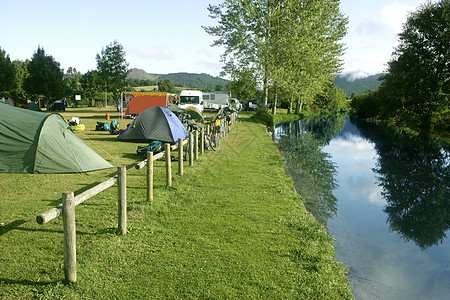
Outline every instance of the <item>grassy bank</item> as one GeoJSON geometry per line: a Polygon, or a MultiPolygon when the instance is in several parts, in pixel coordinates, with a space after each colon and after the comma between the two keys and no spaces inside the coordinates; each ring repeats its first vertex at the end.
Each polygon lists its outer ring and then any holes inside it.
{"type": "MultiPolygon", "coordinates": [[[[113,187],[78,206],[76,211],[77,229],[77,283],[70,285],[64,285],[62,231],[61,217],[41,226],[34,221],[36,215],[58,204],[62,192],[69,190],[77,191],[108,178],[114,170],[109,170],[84,174],[50,175],[16,174],[0,174],[0,222],[5,223],[0,228],[0,299],[32,298],[177,298],[342,299],[352,298],[344,267],[335,261],[332,240],[321,225],[305,210],[301,200],[292,190],[292,182],[285,172],[281,156],[262,125],[251,121],[248,115],[243,115],[242,122],[235,125],[218,152],[207,151],[193,167],[185,166],[185,176],[174,175],[172,188],[165,188],[164,162],[156,162],[154,201],[152,205],[146,202],[145,178],[144,172],[130,168],[127,174],[128,214],[128,235],[122,236],[116,235],[117,219],[117,188],[113,187]]],[[[94,132],[95,122],[102,119],[106,110],[87,109],[65,112],[65,118],[80,116],[87,130],[77,134],[114,165],[132,165],[141,160],[135,153],[138,144],[120,142],[105,132],[94,132]]],[[[127,121],[121,121],[121,127],[125,127],[127,121]]]]}

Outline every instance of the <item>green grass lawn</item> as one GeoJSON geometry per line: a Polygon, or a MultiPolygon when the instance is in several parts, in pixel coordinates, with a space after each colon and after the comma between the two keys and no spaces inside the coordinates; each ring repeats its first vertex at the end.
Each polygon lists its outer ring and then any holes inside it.
{"type": "MultiPolygon", "coordinates": [[[[86,126],[86,131],[75,133],[115,166],[127,165],[128,233],[123,236],[117,235],[117,186],[112,187],[76,207],[77,245],[77,283],[64,285],[62,219],[58,218],[40,226],[35,221],[36,215],[60,204],[62,191],[72,191],[76,194],[90,186],[108,179],[116,170],[112,169],[84,174],[46,175],[24,174],[0,174],[0,233],[0,299],[49,298],[89,299],[194,298],[228,299],[233,298],[282,299],[352,299],[345,268],[335,260],[333,242],[326,229],[315,220],[305,209],[301,199],[292,189],[292,181],[286,174],[282,157],[263,125],[251,121],[248,114],[243,114],[241,122],[234,125],[231,132],[221,143],[220,152],[207,151],[192,167],[185,162],[184,176],[177,175],[176,163],[173,163],[173,188],[165,187],[165,166],[163,161],[155,162],[155,187],[153,204],[146,203],[145,170],[135,170],[134,165],[143,159],[135,154],[138,144],[122,142],[106,132],[94,132],[96,121],[102,121],[107,111],[117,120],[117,113],[107,108],[70,109],[63,114],[66,120],[78,115],[86,126]]],[[[119,120],[122,129],[130,120],[119,120]]]]}

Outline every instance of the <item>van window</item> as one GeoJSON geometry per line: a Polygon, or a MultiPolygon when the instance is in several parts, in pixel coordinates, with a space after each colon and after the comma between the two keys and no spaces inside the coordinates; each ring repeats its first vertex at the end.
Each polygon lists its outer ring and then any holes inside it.
{"type": "Polygon", "coordinates": [[[198,104],[200,103],[199,96],[180,96],[180,104],[198,104]]]}

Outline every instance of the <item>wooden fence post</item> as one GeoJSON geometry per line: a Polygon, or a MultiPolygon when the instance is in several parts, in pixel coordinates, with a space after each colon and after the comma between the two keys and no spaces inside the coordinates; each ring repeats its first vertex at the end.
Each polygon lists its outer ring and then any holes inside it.
{"type": "Polygon", "coordinates": [[[126,189],[126,167],[122,166],[118,168],[118,217],[119,215],[118,225],[120,232],[122,235],[126,234],[127,230],[127,212],[126,189]]]}
{"type": "Polygon", "coordinates": [[[169,187],[173,186],[172,185],[172,181],[171,168],[171,150],[170,145],[171,144],[167,143],[165,145],[166,167],[167,185],[169,187]]]}
{"type": "Polygon", "coordinates": [[[195,130],[194,135],[194,159],[197,160],[198,160],[199,144],[198,142],[199,138],[198,130],[195,130]]]}
{"type": "Polygon", "coordinates": [[[180,138],[178,140],[178,167],[179,175],[183,176],[183,140],[184,139],[180,138]]]}
{"type": "Polygon", "coordinates": [[[189,165],[192,166],[193,164],[193,149],[194,145],[193,140],[193,136],[192,131],[189,135],[189,165]]]}
{"type": "Polygon", "coordinates": [[[76,282],[76,236],[75,213],[75,209],[74,192],[64,192],[62,196],[63,206],[63,219],[64,241],[64,267],[65,279],[66,283],[72,283],[76,282]]]}
{"type": "Polygon", "coordinates": [[[202,155],[204,154],[205,142],[205,137],[204,128],[202,128],[201,133],[201,148],[200,146],[201,151],[200,154],[202,155]]]}
{"type": "Polygon", "coordinates": [[[151,204],[153,201],[153,152],[147,152],[147,202],[148,200],[151,204]]]}

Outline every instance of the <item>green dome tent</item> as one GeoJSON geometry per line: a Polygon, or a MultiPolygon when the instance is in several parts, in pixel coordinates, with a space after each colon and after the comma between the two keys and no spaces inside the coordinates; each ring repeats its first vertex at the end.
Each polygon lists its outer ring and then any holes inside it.
{"type": "Polygon", "coordinates": [[[0,172],[5,173],[68,173],[85,172],[109,168],[114,167],[100,156],[73,133],[60,114],[48,114],[14,107],[0,103],[0,172]]]}

